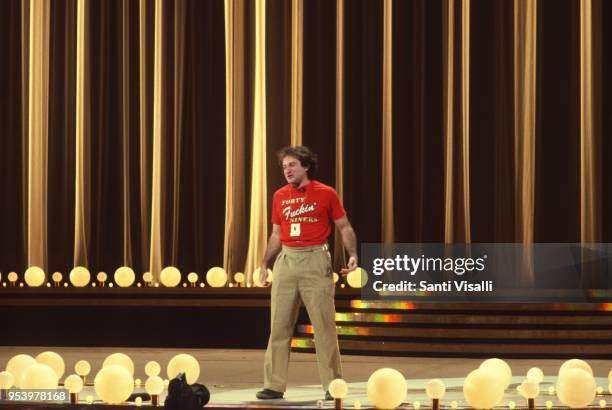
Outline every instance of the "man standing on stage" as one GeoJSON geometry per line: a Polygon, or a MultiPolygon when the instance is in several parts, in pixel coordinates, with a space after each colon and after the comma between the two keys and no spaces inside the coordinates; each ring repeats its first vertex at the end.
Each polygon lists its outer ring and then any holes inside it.
{"type": "Polygon", "coordinates": [[[264,365],[264,389],[256,394],[258,399],[273,399],[282,398],[286,387],[290,348],[290,344],[298,314],[301,300],[305,306],[314,329],[316,340],[316,351],[319,374],[327,400],[332,400],[327,389],[333,379],[341,377],[341,367],[335,320],[334,289],[330,254],[328,250],[327,239],[331,232],[333,222],[338,228],[349,257],[347,266],[341,273],[348,273],[357,267],[356,236],[336,191],[331,187],[313,179],[316,171],[317,161],[316,156],[306,146],[283,148],[278,155],[283,172],[288,184],[276,191],[273,197],[272,218],[273,229],[260,270],[260,281],[266,284],[267,270],[276,256],[273,268],[274,277],[271,294],[271,330],[264,365]]]}

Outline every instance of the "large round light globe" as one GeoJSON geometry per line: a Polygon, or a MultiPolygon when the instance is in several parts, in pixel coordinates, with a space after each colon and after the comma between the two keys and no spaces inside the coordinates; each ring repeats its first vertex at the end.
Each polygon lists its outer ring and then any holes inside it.
{"type": "Polygon", "coordinates": [[[200,367],[198,361],[192,356],[188,354],[178,354],[172,358],[169,362],[167,366],[167,375],[169,379],[173,379],[181,372],[185,373],[187,382],[188,384],[192,384],[198,381],[200,371],[200,367]]]}
{"type": "MultiPolygon", "coordinates": [[[[257,268],[253,273],[253,283],[258,287],[262,287],[265,285],[261,282],[260,275],[260,269],[262,268],[257,268]]],[[[270,284],[273,280],[273,272],[271,269],[267,269],[267,275],[266,282],[270,284]]]]}
{"type": "Polygon", "coordinates": [[[72,269],[69,275],[70,282],[76,287],[85,287],[90,282],[91,276],[89,271],[86,267],[78,266],[72,269]]]}
{"type": "Polygon", "coordinates": [[[33,287],[39,287],[44,283],[45,279],[45,272],[41,268],[36,266],[32,266],[27,269],[24,274],[24,279],[28,286],[33,287]]]}
{"type": "Polygon", "coordinates": [[[122,266],[115,271],[114,276],[114,281],[118,286],[123,287],[129,287],[134,283],[135,279],[135,273],[131,268],[126,266],[122,266]]]}
{"type": "Polygon", "coordinates": [[[496,358],[488,359],[481,363],[480,368],[485,369],[490,371],[502,380],[504,391],[510,385],[512,378],[512,372],[510,366],[503,360],[496,358]]]}
{"type": "Polygon", "coordinates": [[[520,386],[521,386],[520,394],[525,398],[528,399],[534,399],[538,396],[539,392],[539,384],[533,380],[527,380],[523,381],[520,386]]]}
{"type": "Polygon", "coordinates": [[[160,280],[162,284],[166,287],[176,287],[180,283],[181,279],[181,274],[179,270],[175,267],[171,266],[167,266],[161,271],[160,276],[160,280]]]}
{"type": "Polygon", "coordinates": [[[503,384],[500,378],[496,377],[492,371],[486,368],[485,369],[479,368],[469,373],[464,382],[463,389],[464,396],[470,406],[477,409],[491,409],[501,402],[504,394],[504,389],[503,384]]]}
{"type": "Polygon", "coordinates": [[[130,373],[132,376],[134,373],[134,364],[132,360],[128,355],[121,353],[113,353],[106,358],[103,363],[103,367],[110,365],[117,365],[125,367],[130,373]]]}
{"type": "Polygon", "coordinates": [[[207,271],[206,276],[206,280],[211,287],[224,287],[227,282],[227,274],[223,268],[219,267],[213,267],[207,271]]]}
{"type": "Polygon", "coordinates": [[[366,284],[368,280],[368,276],[365,270],[359,267],[349,273],[346,278],[349,285],[353,288],[362,288],[366,284]]]}
{"type": "Polygon", "coordinates": [[[562,365],[559,370],[558,377],[561,378],[563,372],[569,369],[574,368],[580,368],[586,371],[593,376],[593,372],[591,366],[585,361],[578,359],[571,359],[566,361],[562,364],[562,365]]]}
{"type": "Polygon", "coordinates": [[[50,367],[56,372],[58,379],[62,377],[64,373],[65,369],[65,364],[63,359],[58,353],[50,351],[46,351],[39,354],[35,358],[38,363],[42,363],[47,365],[50,367]]]}
{"type": "Polygon", "coordinates": [[[596,383],[594,377],[588,372],[582,368],[575,367],[563,371],[558,379],[557,388],[557,396],[562,403],[572,408],[585,408],[593,401],[596,395],[596,383]]]}
{"type": "Polygon", "coordinates": [[[15,380],[14,376],[9,372],[7,371],[4,371],[0,372],[0,389],[6,390],[11,388],[14,384],[15,380]]]}
{"type": "Polygon", "coordinates": [[[134,381],[132,376],[128,370],[122,366],[114,364],[111,364],[103,367],[96,375],[94,381],[94,389],[98,396],[105,402],[109,404],[120,404],[128,399],[134,388],[134,381]]]}
{"type": "Polygon", "coordinates": [[[446,388],[444,382],[438,379],[432,379],[427,383],[426,388],[426,392],[428,396],[433,399],[440,399],[444,396],[446,388]]]}
{"type": "Polygon", "coordinates": [[[37,363],[33,357],[24,354],[20,354],[13,357],[8,361],[6,366],[6,370],[14,376],[14,384],[16,388],[21,388],[21,379],[24,372],[27,368],[37,363]]]}
{"type": "Polygon", "coordinates": [[[383,368],[375,371],[369,378],[367,384],[367,395],[369,400],[379,409],[393,409],[399,406],[405,400],[407,393],[407,382],[403,375],[397,370],[389,368],[383,368]]]}
{"type": "Polygon", "coordinates": [[[161,367],[159,363],[155,361],[150,361],[146,363],[145,368],[145,374],[150,377],[153,376],[157,376],[159,375],[161,371],[161,367]]]}
{"type": "Polygon", "coordinates": [[[25,369],[21,377],[21,389],[57,389],[58,385],[58,377],[55,371],[48,365],[40,363],[32,365],[25,369]]]}
{"type": "Polygon", "coordinates": [[[541,383],[543,380],[544,376],[543,371],[539,368],[535,367],[528,369],[527,376],[527,380],[531,380],[537,383],[541,383]]]}
{"type": "Polygon", "coordinates": [[[158,376],[151,376],[146,380],[145,385],[145,391],[151,395],[160,395],[163,391],[165,387],[164,381],[158,376]]]}
{"type": "Polygon", "coordinates": [[[85,360],[79,360],[75,365],[75,372],[80,376],[86,376],[90,373],[91,369],[91,366],[89,362],[85,360]]]}
{"type": "Polygon", "coordinates": [[[331,396],[335,399],[341,399],[345,398],[348,392],[348,386],[346,382],[342,379],[335,379],[328,385],[328,390],[331,396]]]}
{"type": "Polygon", "coordinates": [[[83,387],[83,382],[82,378],[78,375],[74,374],[72,374],[65,379],[64,384],[65,388],[68,389],[70,393],[79,393],[82,391],[83,387]]]}

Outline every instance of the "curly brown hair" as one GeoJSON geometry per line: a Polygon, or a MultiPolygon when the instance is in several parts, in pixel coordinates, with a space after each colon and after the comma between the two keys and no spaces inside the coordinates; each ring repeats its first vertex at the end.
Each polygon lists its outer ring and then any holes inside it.
{"type": "Polygon", "coordinates": [[[298,159],[303,167],[308,167],[307,174],[309,179],[313,179],[315,177],[317,168],[317,155],[311,151],[308,147],[304,146],[287,146],[278,151],[277,155],[279,164],[282,168],[282,161],[286,156],[290,156],[298,159]]]}

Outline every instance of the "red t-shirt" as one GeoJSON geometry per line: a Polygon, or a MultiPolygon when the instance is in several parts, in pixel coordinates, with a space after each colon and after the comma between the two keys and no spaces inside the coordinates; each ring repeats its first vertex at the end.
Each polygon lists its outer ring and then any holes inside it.
{"type": "Polygon", "coordinates": [[[331,231],[331,223],[346,214],[337,193],[333,188],[315,180],[311,180],[306,186],[299,190],[288,184],[276,191],[273,197],[272,218],[272,223],[280,226],[281,233],[280,238],[283,245],[294,247],[312,246],[326,243],[331,231]]]}

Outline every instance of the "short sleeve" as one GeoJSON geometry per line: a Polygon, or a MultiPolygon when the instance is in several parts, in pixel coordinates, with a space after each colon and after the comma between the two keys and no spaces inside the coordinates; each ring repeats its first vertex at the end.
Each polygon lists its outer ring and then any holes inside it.
{"type": "Polygon", "coordinates": [[[271,221],[273,225],[279,225],[281,224],[281,220],[280,216],[278,212],[278,206],[277,193],[273,194],[272,207],[271,221]]]}
{"type": "Polygon", "coordinates": [[[343,206],[337,193],[334,189],[331,189],[330,211],[331,219],[334,221],[346,215],[346,212],[343,206]]]}

